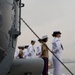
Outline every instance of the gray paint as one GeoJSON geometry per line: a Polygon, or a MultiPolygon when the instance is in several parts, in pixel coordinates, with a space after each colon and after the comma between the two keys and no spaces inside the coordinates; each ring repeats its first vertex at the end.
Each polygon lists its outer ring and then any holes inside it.
{"type": "MultiPolygon", "coordinates": [[[[18,29],[18,12],[19,14],[18,9],[17,3],[16,5],[14,5],[17,10],[13,11],[15,10],[12,10],[13,6],[12,5],[14,0],[5,0],[7,1],[3,0],[0,0],[0,14],[2,17],[2,22],[4,22],[0,24],[2,24],[0,27],[0,75],[24,75],[24,73],[28,72],[32,72],[32,75],[41,75],[41,73],[43,69],[43,64],[44,64],[42,59],[23,59],[19,60],[21,59],[15,60],[13,62],[15,49],[16,46],[17,38],[13,38],[12,35],[13,33],[13,37],[15,33],[18,29]],[[10,36],[8,32],[9,32],[10,29],[11,34],[10,32],[11,36],[10,36]],[[8,74],[6,73],[11,72],[8,74]],[[11,67],[11,69],[9,68],[11,67]],[[13,18],[15,19],[12,19],[13,18]],[[10,69],[10,72],[9,70],[10,69]]],[[[1,22],[1,18],[0,20],[1,22]]]]}
{"type": "Polygon", "coordinates": [[[0,28],[3,24],[3,22],[2,15],[0,15],[0,28]]]}
{"type": "Polygon", "coordinates": [[[26,73],[31,73],[31,75],[41,75],[43,69],[43,65],[44,65],[43,59],[39,58],[33,58],[29,59],[16,59],[14,60],[10,70],[9,74],[6,75],[24,75],[26,73]]]}
{"type": "MultiPolygon", "coordinates": [[[[9,70],[13,60],[14,56],[15,49],[16,45],[16,40],[18,39],[12,39],[14,38],[10,37],[8,31],[9,33],[9,29],[10,31],[13,24],[11,23],[13,23],[11,19],[12,13],[13,13],[12,9],[12,5],[9,5],[12,4],[13,4],[13,0],[5,0],[7,1],[3,0],[0,0],[0,15],[2,15],[3,22],[1,27],[0,28],[0,75],[6,75],[9,70]],[[12,47],[12,44],[14,44],[14,47],[12,47]],[[10,4],[8,4],[9,2],[10,4]]],[[[14,24],[17,26],[15,27],[17,30],[18,26],[16,24],[17,20],[14,24]]]]}

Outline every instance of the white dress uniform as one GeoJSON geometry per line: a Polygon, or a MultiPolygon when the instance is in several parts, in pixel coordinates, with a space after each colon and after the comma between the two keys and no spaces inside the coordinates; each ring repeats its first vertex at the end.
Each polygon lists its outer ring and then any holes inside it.
{"type": "MultiPolygon", "coordinates": [[[[54,38],[53,42],[52,43],[52,50],[58,58],[62,61],[61,58],[62,50],[62,46],[61,42],[59,38],[54,38]]],[[[54,71],[53,75],[61,75],[61,63],[57,60],[58,59],[53,56],[52,58],[53,60],[54,71]]]]}
{"type": "Polygon", "coordinates": [[[41,52],[42,47],[41,49],[42,45],[41,43],[36,47],[37,49],[36,56],[39,57],[41,57],[42,51],[41,52]]]}
{"type": "Polygon", "coordinates": [[[34,58],[35,56],[35,51],[34,46],[30,45],[28,48],[28,54],[27,52],[28,56],[27,58],[34,58]]]}
{"type": "Polygon", "coordinates": [[[27,58],[28,56],[28,49],[24,49],[23,53],[23,55],[24,53],[23,58],[27,58]]]}
{"type": "Polygon", "coordinates": [[[18,48],[15,52],[14,58],[16,59],[19,58],[18,55],[20,50],[18,48]]]}

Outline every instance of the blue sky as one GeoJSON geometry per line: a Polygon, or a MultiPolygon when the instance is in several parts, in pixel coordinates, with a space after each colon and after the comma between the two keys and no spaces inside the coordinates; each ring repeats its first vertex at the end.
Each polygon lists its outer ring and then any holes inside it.
{"type": "MultiPolygon", "coordinates": [[[[53,37],[51,36],[53,31],[60,30],[62,32],[62,36],[61,39],[64,46],[65,51],[64,49],[63,54],[63,58],[69,58],[74,59],[75,57],[75,0],[22,0],[23,3],[25,3],[25,7],[23,8],[22,9],[22,16],[26,21],[33,29],[41,38],[44,35],[48,35],[49,37],[48,45],[51,49],[51,44],[53,37]]],[[[37,39],[29,30],[22,22],[22,33],[20,37],[19,36],[17,45],[23,45],[30,44],[30,40],[33,39],[37,40],[37,39]]],[[[51,58],[51,53],[50,56],[51,58]]],[[[37,46],[37,43],[36,44],[37,46]]]]}

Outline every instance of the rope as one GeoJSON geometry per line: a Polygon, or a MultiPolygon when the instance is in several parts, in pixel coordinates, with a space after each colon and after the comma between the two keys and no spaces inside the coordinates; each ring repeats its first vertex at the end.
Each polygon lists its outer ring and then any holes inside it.
{"type": "MultiPolygon", "coordinates": [[[[66,65],[56,56],[46,44],[43,43],[45,42],[42,42],[48,49],[57,59],[67,70],[71,75],[74,75],[66,65]]],[[[31,31],[39,40],[40,38],[39,37],[34,31],[23,19],[22,17],[21,19],[24,23],[31,31]]]]}

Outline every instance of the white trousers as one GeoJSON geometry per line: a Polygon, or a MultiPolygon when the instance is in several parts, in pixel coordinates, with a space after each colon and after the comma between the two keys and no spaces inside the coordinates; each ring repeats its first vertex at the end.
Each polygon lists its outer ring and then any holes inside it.
{"type": "MultiPolygon", "coordinates": [[[[61,63],[57,60],[58,59],[53,56],[52,58],[53,62],[53,63],[54,68],[53,75],[61,75],[62,74],[61,71],[61,63]]],[[[61,56],[57,56],[60,60],[61,60],[61,56]]]]}

